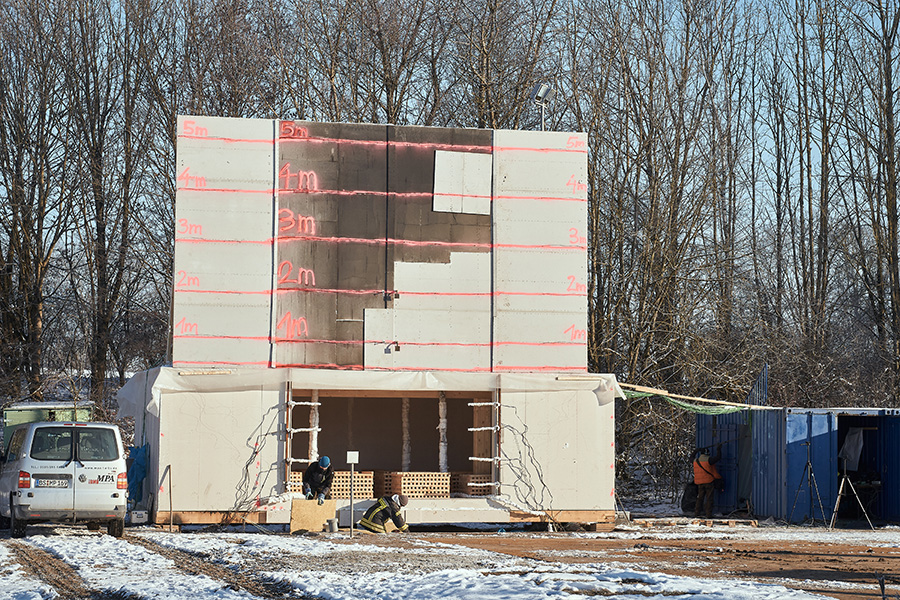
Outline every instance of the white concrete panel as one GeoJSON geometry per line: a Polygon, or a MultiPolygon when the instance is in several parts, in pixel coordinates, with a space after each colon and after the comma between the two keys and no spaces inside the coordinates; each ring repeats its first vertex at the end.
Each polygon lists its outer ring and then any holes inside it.
{"type": "Polygon", "coordinates": [[[395,287],[401,291],[390,309],[367,309],[365,313],[366,330],[365,364],[367,368],[414,369],[488,370],[490,366],[491,304],[490,277],[490,255],[486,253],[452,253],[450,263],[395,263],[395,287]],[[396,350],[388,341],[398,341],[401,350],[396,350]]]}
{"type": "Polygon", "coordinates": [[[280,392],[255,390],[214,394],[166,393],[161,399],[159,446],[159,472],[160,486],[156,503],[157,510],[168,511],[170,499],[174,511],[216,511],[248,509],[253,507],[257,498],[277,495],[283,466],[282,417],[279,408],[280,392]],[[167,466],[171,474],[171,487],[168,484],[167,466]]]}
{"type": "Polygon", "coordinates": [[[609,476],[608,453],[601,447],[613,439],[614,431],[612,418],[604,420],[605,414],[591,391],[501,392],[501,451],[506,460],[501,462],[500,471],[501,490],[514,501],[535,510],[596,510],[611,509],[610,503],[613,481],[609,476]]]}
{"type": "Polygon", "coordinates": [[[175,294],[176,301],[173,317],[173,363],[178,364],[245,364],[249,366],[267,366],[269,358],[269,339],[268,335],[270,319],[269,296],[241,294],[197,293],[181,291],[175,294]]]}
{"type": "Polygon", "coordinates": [[[494,367],[498,370],[586,370],[587,300],[587,231],[586,146],[583,134],[498,131],[495,135],[494,195],[494,285],[496,296],[494,307],[494,367]]]}
{"type": "Polygon", "coordinates": [[[173,361],[177,364],[233,364],[266,365],[269,357],[268,339],[271,317],[271,293],[274,268],[271,242],[274,218],[274,121],[181,116],[178,122],[177,192],[176,197],[176,241],[174,271],[173,361]]]}
{"type": "Polygon", "coordinates": [[[176,296],[185,296],[177,303],[173,318],[173,336],[227,336],[247,338],[257,337],[267,339],[269,319],[267,297],[243,295],[233,299],[232,295],[176,293],[176,296]]]}
{"type": "Polygon", "coordinates": [[[394,268],[395,287],[400,290],[400,296],[394,300],[394,308],[408,310],[446,310],[450,320],[461,318],[455,314],[477,311],[490,311],[490,281],[491,255],[487,253],[452,253],[450,264],[432,263],[395,263],[394,268]]]}
{"type": "Polygon", "coordinates": [[[499,370],[529,370],[584,370],[587,359],[587,342],[586,319],[583,314],[553,312],[499,311],[496,317],[495,328],[505,334],[503,338],[495,340],[494,357],[494,365],[499,370]],[[528,323],[527,327],[521,324],[528,323]]]}
{"type": "Polygon", "coordinates": [[[364,364],[367,369],[373,368],[378,369],[394,369],[394,353],[388,342],[395,340],[393,328],[393,311],[386,309],[366,309],[364,319],[364,364]]]}
{"type": "Polygon", "coordinates": [[[435,151],[435,157],[433,203],[433,210],[437,212],[448,212],[482,214],[490,214],[491,202],[492,156],[487,154],[440,151],[435,151]]]}
{"type": "Polygon", "coordinates": [[[596,508],[602,510],[615,510],[615,436],[614,417],[615,401],[600,406],[596,394],[582,390],[578,394],[578,417],[574,424],[579,455],[591,456],[592,460],[578,460],[576,476],[579,482],[585,482],[586,485],[579,485],[577,492],[577,505],[596,508]]]}
{"type": "Polygon", "coordinates": [[[494,221],[502,226],[495,231],[494,242],[500,245],[522,243],[523,239],[532,244],[567,247],[576,247],[585,246],[587,241],[586,220],[586,203],[561,200],[546,201],[524,200],[508,200],[498,199],[495,203],[494,221]]]}
{"type": "Polygon", "coordinates": [[[452,313],[456,320],[449,320],[447,311],[380,309],[366,309],[365,314],[366,327],[365,368],[408,369],[488,370],[490,366],[490,309],[468,313],[452,313]],[[396,341],[399,345],[399,350],[392,344],[387,341],[396,341]]]}
{"type": "Polygon", "coordinates": [[[269,366],[269,355],[270,345],[267,339],[254,338],[250,339],[209,337],[173,338],[173,365],[177,367],[198,366],[240,366],[252,368],[265,368],[269,366]]]}
{"type": "Polygon", "coordinates": [[[274,121],[268,120],[235,119],[206,117],[179,117],[176,180],[177,190],[205,190],[210,193],[223,194],[246,191],[265,192],[274,190],[274,121]]]}
{"type": "Polygon", "coordinates": [[[231,242],[215,243],[207,242],[183,242],[176,246],[174,283],[176,291],[187,290],[203,291],[216,290],[235,294],[235,299],[239,301],[240,292],[255,294],[264,293],[272,290],[272,247],[265,243],[231,242]]]}
{"type": "Polygon", "coordinates": [[[475,253],[459,252],[451,254],[450,264],[436,263],[410,263],[398,262],[394,264],[394,277],[396,289],[420,292],[440,291],[466,293],[490,292],[490,253],[475,253]]]}
{"type": "Polygon", "coordinates": [[[495,161],[494,182],[494,197],[515,196],[546,198],[587,198],[587,150],[585,134],[579,133],[522,131],[516,130],[499,130],[494,132],[495,161]]]}
{"type": "Polygon", "coordinates": [[[537,294],[545,294],[549,296],[587,296],[588,273],[585,252],[571,252],[531,250],[518,250],[508,249],[497,253],[496,262],[497,271],[503,275],[503,279],[498,281],[496,290],[498,298],[502,298],[504,293],[537,294]]]}
{"type": "Polygon", "coordinates": [[[193,191],[181,191],[176,206],[175,234],[177,243],[183,240],[222,240],[241,241],[245,240],[262,241],[271,239],[273,230],[273,202],[271,197],[251,194],[233,194],[215,195],[193,191]]]}

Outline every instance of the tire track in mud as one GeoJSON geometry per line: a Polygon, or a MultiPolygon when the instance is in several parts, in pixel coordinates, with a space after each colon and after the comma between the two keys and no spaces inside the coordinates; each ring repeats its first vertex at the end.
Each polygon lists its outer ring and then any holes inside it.
{"type": "Polygon", "coordinates": [[[10,540],[5,542],[12,553],[14,559],[21,567],[26,575],[39,579],[58,593],[60,600],[135,600],[139,597],[117,593],[105,592],[88,587],[75,569],[63,560],[44,550],[23,542],[10,540]]]}
{"type": "Polygon", "coordinates": [[[143,538],[132,535],[126,535],[125,540],[130,543],[141,546],[172,561],[178,569],[192,576],[203,575],[215,580],[223,581],[229,588],[240,591],[244,591],[259,597],[272,599],[293,598],[302,598],[306,600],[317,600],[317,597],[305,595],[294,595],[298,592],[289,584],[250,576],[239,571],[218,565],[212,562],[210,558],[182,550],[164,546],[143,538]]]}

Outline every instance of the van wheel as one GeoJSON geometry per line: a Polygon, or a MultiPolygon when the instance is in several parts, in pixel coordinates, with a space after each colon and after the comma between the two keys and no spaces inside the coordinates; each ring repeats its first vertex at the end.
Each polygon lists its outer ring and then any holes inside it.
{"type": "Polygon", "coordinates": [[[21,538],[25,537],[27,524],[26,522],[16,518],[12,501],[11,498],[9,502],[10,506],[10,525],[9,525],[11,537],[16,538],[21,538]]]}
{"type": "Polygon", "coordinates": [[[88,522],[87,525],[87,529],[90,531],[98,531],[100,528],[101,524],[98,522],[88,522]]]}
{"type": "Polygon", "coordinates": [[[108,522],[107,526],[107,530],[109,535],[117,538],[121,538],[124,534],[124,519],[116,519],[108,522]]]}

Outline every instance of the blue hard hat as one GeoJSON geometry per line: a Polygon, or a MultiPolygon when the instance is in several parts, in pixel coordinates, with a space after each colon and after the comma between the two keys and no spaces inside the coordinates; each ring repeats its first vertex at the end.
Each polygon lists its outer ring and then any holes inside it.
{"type": "Polygon", "coordinates": [[[319,466],[323,468],[327,468],[330,464],[330,460],[328,456],[324,456],[319,459],[319,466]]]}

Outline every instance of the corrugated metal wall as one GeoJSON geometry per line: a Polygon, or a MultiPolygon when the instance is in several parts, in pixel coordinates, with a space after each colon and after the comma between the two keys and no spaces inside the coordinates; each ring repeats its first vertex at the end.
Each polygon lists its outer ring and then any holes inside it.
{"type": "MultiPolygon", "coordinates": [[[[753,514],[761,518],[772,517],[797,523],[812,519],[829,521],[836,502],[841,476],[839,459],[840,444],[849,426],[863,424],[877,430],[877,450],[870,447],[871,441],[867,441],[867,451],[875,453],[882,483],[881,500],[870,508],[873,518],[894,521],[900,520],[900,410],[866,409],[782,409],[778,410],[744,412],[721,416],[697,415],[697,446],[712,446],[723,441],[723,455],[719,470],[726,479],[726,491],[717,495],[716,511],[726,513],[746,507],[741,501],[740,479],[747,476],[732,457],[739,453],[739,443],[732,443],[731,437],[736,431],[739,442],[742,425],[749,426],[752,439],[752,464],[749,475],[751,481],[753,514]]],[[[845,503],[857,504],[856,497],[847,494],[841,502],[843,516],[845,503]]]]}

